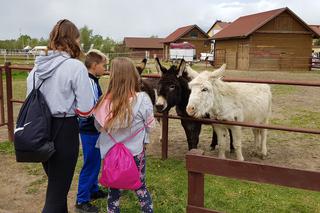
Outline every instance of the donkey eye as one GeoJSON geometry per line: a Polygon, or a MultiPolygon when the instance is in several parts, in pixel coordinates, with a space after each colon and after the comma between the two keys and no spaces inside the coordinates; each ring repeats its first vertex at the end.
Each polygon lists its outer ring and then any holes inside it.
{"type": "Polygon", "coordinates": [[[171,85],[169,88],[170,90],[174,90],[175,89],[175,85],[171,85]]]}
{"type": "Polygon", "coordinates": [[[209,91],[208,90],[208,88],[204,88],[200,91],[203,92],[209,91]]]}

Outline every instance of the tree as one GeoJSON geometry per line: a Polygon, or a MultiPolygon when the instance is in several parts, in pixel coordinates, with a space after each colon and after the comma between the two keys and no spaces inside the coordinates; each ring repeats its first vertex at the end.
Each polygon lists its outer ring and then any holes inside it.
{"type": "Polygon", "coordinates": [[[90,39],[92,44],[93,44],[93,48],[101,50],[103,43],[104,45],[104,40],[102,36],[100,35],[95,35],[90,39]]]}
{"type": "Polygon", "coordinates": [[[91,44],[92,34],[93,31],[90,29],[85,25],[85,26],[80,29],[80,37],[83,50],[86,52],[90,49],[91,44]]]}
{"type": "Polygon", "coordinates": [[[28,35],[21,35],[17,40],[17,49],[22,49],[26,46],[29,45],[30,41],[31,41],[31,37],[28,35]]]}

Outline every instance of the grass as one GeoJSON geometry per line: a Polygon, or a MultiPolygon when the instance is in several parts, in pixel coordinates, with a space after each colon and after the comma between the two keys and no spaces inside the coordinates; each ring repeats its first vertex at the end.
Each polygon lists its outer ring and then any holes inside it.
{"type": "Polygon", "coordinates": [[[289,95],[295,93],[297,91],[297,87],[296,86],[284,85],[272,85],[271,90],[272,90],[272,94],[273,96],[278,95],[284,96],[285,95],[289,95]]]}
{"type": "MultiPolygon", "coordinates": [[[[320,193],[296,189],[265,184],[259,184],[212,176],[205,176],[205,207],[225,212],[247,212],[307,212],[320,212],[320,193]]],[[[187,201],[187,174],[184,160],[177,160],[172,158],[164,161],[151,156],[147,160],[147,182],[148,188],[152,195],[155,211],[168,213],[185,212],[187,201]]],[[[40,178],[32,182],[25,191],[29,194],[36,194],[41,186],[45,186],[46,180],[42,170],[41,164],[25,164],[26,173],[33,175],[42,175],[40,178]]],[[[124,191],[121,200],[121,208],[122,212],[129,212],[131,213],[140,212],[138,203],[134,193],[130,191],[124,191]]],[[[4,142],[0,144],[0,152],[12,157],[14,155],[12,142],[4,142]]],[[[106,212],[106,199],[93,202],[100,208],[101,212],[106,212]]],[[[80,155],[75,174],[79,174],[82,163],[82,158],[80,155]]],[[[75,175],[74,182],[77,182],[78,175],[75,175]]]]}
{"type": "MultiPolygon", "coordinates": [[[[274,118],[272,119],[272,123],[278,125],[283,125],[291,127],[302,127],[307,128],[320,129],[320,115],[319,113],[305,110],[298,110],[297,109],[296,114],[290,116],[286,116],[286,119],[282,119],[274,118]]],[[[285,111],[282,113],[284,114],[287,112],[285,111]]]]}
{"type": "MultiPolygon", "coordinates": [[[[258,184],[211,176],[206,176],[205,181],[205,205],[207,208],[214,209],[225,212],[320,212],[320,193],[264,184],[258,184]]],[[[184,160],[180,160],[173,158],[163,161],[151,156],[147,160],[147,182],[148,188],[152,195],[156,212],[185,212],[187,197],[187,174],[184,160]]],[[[293,109],[290,103],[286,103],[275,107],[280,108],[281,116],[272,118],[272,124],[287,125],[294,127],[319,128],[320,114],[315,110],[305,108],[302,103],[299,107],[293,109]]],[[[40,177],[29,184],[25,193],[37,195],[46,185],[46,178],[42,170],[41,164],[25,164],[25,172],[29,174],[40,177]]],[[[13,77],[14,99],[22,99],[25,97],[27,72],[14,72],[13,77]]],[[[138,202],[133,192],[125,191],[121,199],[121,208],[122,212],[139,212],[138,202]]],[[[294,95],[300,91],[299,87],[280,85],[272,85],[272,93],[275,98],[285,98],[294,95]]],[[[12,143],[6,142],[0,144],[0,154],[10,157],[14,157],[14,153],[12,143]]],[[[300,134],[296,135],[285,139],[290,141],[293,137],[297,140],[303,141],[308,139],[317,140],[314,135],[300,134]]],[[[317,77],[320,71],[312,71],[312,73],[285,74],[285,76],[290,75],[298,78],[299,81],[299,76],[311,76],[307,79],[313,80],[313,77],[317,77]]],[[[82,157],[80,154],[73,182],[77,185],[78,177],[82,164],[82,157]]],[[[99,200],[94,203],[101,208],[102,212],[106,212],[106,200],[99,200]]],[[[212,130],[211,126],[205,125],[202,131],[210,135],[212,134],[212,130]]],[[[269,141],[275,143],[282,142],[283,138],[276,137],[269,141]]],[[[233,71],[229,71],[234,75],[241,77],[245,72],[233,71]]],[[[101,78],[101,83],[104,89],[107,81],[101,78]]],[[[203,66],[194,65],[197,70],[204,70],[203,66]]],[[[273,76],[273,74],[259,72],[259,75],[269,75],[273,76]]],[[[15,104],[15,109],[20,108],[21,104],[15,104]]],[[[171,135],[173,141],[176,139],[174,135],[171,135]]],[[[250,71],[248,75],[254,75],[250,71]]],[[[177,120],[177,126],[181,126],[177,120]]],[[[17,116],[17,109],[14,114],[17,116]]],[[[315,100],[314,104],[317,105],[315,100]]]]}

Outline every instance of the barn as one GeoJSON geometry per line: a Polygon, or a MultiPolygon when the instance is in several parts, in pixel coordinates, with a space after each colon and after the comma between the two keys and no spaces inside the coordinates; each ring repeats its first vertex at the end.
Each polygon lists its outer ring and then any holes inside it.
{"type": "Polygon", "coordinates": [[[124,40],[124,44],[125,48],[131,52],[132,52],[132,57],[141,58],[145,57],[146,55],[151,58],[156,57],[162,58],[163,52],[163,43],[164,39],[162,38],[157,38],[131,37],[125,37],[124,40]]]}
{"type": "Polygon", "coordinates": [[[210,47],[211,42],[210,42],[208,34],[207,34],[200,28],[196,25],[188,25],[190,26],[186,26],[179,28],[166,37],[163,42],[164,44],[164,56],[168,61],[169,57],[170,43],[180,43],[187,42],[195,46],[196,54],[196,58],[200,59],[200,53],[203,52],[210,52],[210,47]]]}
{"type": "Polygon", "coordinates": [[[227,63],[227,69],[250,70],[270,70],[274,71],[283,70],[310,70],[310,59],[312,51],[312,39],[319,37],[319,34],[309,26],[300,18],[287,7],[278,9],[241,17],[236,20],[213,36],[215,43],[215,65],[218,66],[223,63],[227,63]]]}

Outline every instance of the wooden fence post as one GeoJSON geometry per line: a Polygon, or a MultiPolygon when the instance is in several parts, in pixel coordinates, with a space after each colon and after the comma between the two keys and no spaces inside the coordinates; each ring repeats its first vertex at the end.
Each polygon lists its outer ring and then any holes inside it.
{"type": "Polygon", "coordinates": [[[12,75],[10,66],[11,64],[10,62],[6,62],[5,64],[6,82],[7,103],[7,109],[8,127],[8,137],[9,141],[13,141],[14,135],[14,127],[13,112],[12,93],[12,75]]]}
{"type": "Polygon", "coordinates": [[[161,140],[162,146],[162,160],[163,160],[167,159],[168,155],[168,112],[163,112],[162,121],[161,120],[162,124],[162,142],[161,140]]]}
{"type": "Polygon", "coordinates": [[[0,68],[0,124],[1,124],[5,123],[4,110],[4,98],[3,87],[3,83],[2,68],[0,68]]]}
{"type": "Polygon", "coordinates": [[[203,155],[204,151],[196,149],[191,149],[187,154],[186,159],[187,157],[186,165],[188,172],[188,194],[187,213],[192,212],[193,212],[190,207],[194,207],[203,208],[204,206],[204,173],[192,172],[188,170],[188,166],[190,162],[188,160],[188,155],[203,155]]]}

